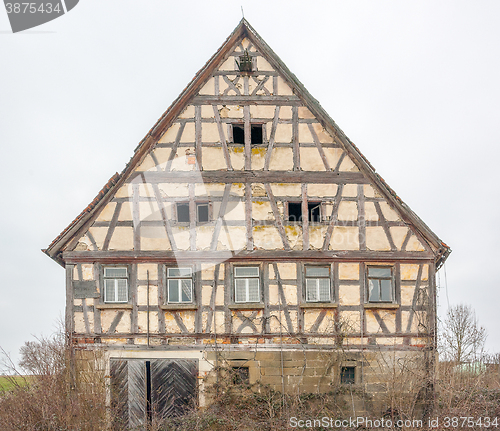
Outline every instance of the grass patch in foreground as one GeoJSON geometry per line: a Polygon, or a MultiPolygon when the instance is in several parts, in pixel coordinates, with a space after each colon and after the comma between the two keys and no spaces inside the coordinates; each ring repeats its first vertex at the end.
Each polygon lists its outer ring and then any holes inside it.
{"type": "Polygon", "coordinates": [[[0,392],[9,390],[11,389],[17,385],[21,386],[25,386],[27,383],[27,377],[19,376],[0,376],[0,392]]]}

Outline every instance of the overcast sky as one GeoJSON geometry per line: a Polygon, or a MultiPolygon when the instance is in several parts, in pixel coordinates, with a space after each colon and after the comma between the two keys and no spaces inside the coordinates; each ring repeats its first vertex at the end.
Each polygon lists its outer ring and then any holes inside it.
{"type": "Polygon", "coordinates": [[[35,335],[50,335],[64,314],[65,292],[64,269],[41,252],[88,204],[116,170],[120,172],[144,135],[238,24],[242,5],[247,19],[401,197],[453,251],[439,277],[439,313],[442,318],[449,304],[470,303],[489,332],[487,347],[490,352],[500,352],[499,309],[499,187],[497,179],[500,137],[500,1],[317,1],[281,1],[263,2],[237,1],[83,0],[67,15],[23,33],[12,34],[6,13],[0,4],[0,122],[1,168],[0,255],[0,345],[16,359],[19,347],[35,335]]]}

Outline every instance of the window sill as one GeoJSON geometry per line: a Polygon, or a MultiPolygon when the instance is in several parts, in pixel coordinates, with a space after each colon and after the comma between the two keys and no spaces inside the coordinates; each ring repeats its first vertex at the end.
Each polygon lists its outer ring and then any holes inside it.
{"type": "Polygon", "coordinates": [[[321,308],[337,308],[338,304],[337,303],[333,303],[327,302],[329,303],[319,302],[306,302],[300,304],[300,308],[318,309],[321,308]]]}
{"type": "Polygon", "coordinates": [[[400,308],[400,305],[399,304],[389,303],[367,303],[363,305],[365,309],[396,309],[400,308]]]}
{"type": "Polygon", "coordinates": [[[198,306],[195,304],[184,304],[178,303],[180,304],[168,304],[162,305],[159,307],[163,310],[197,310],[198,306]]]}
{"type": "Polygon", "coordinates": [[[231,304],[227,307],[230,309],[236,309],[236,310],[240,309],[245,310],[260,309],[264,309],[264,304],[260,303],[234,303],[236,304],[231,304]]]}
{"type": "Polygon", "coordinates": [[[100,309],[131,309],[133,308],[132,304],[126,303],[102,303],[104,304],[99,304],[95,306],[95,308],[100,309]]]}

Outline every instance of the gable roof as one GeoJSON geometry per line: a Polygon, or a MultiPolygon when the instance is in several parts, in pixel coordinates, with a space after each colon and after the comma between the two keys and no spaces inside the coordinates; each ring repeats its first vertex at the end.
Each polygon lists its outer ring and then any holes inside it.
{"type": "Polygon", "coordinates": [[[215,54],[207,62],[149,131],[136,148],[133,156],[120,174],[116,173],[108,182],[90,204],[52,242],[43,252],[64,266],[64,262],[61,257],[61,252],[91,224],[100,211],[112,198],[117,190],[122,186],[126,179],[155,145],[163,134],[211,76],[212,72],[230,55],[235,44],[244,38],[248,38],[251,42],[292,88],[294,93],[308,108],[326,130],[339,141],[360,171],[364,173],[372,183],[377,186],[382,194],[400,213],[404,221],[412,225],[427,242],[435,253],[437,268],[441,266],[451,252],[450,248],[403,202],[378,173],[356,146],[349,139],[322,107],[297,78],[243,17],[238,25],[215,54]]]}

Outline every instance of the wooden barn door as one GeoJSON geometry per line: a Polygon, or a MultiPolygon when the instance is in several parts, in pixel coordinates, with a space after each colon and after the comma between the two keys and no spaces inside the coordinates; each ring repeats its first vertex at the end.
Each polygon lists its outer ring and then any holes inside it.
{"type": "Polygon", "coordinates": [[[188,409],[194,407],[197,396],[197,379],[198,361],[185,359],[123,360],[116,360],[112,359],[110,363],[111,379],[111,399],[113,428],[117,430],[130,429],[142,429],[153,417],[162,418],[180,416],[186,413],[188,409]]]}

